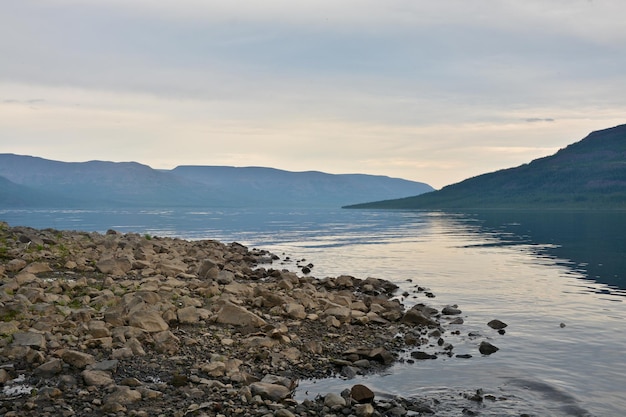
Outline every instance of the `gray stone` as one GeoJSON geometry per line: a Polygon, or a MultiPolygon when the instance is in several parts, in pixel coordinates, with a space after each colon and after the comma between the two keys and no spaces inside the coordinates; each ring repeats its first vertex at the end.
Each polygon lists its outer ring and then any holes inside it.
{"type": "Polygon", "coordinates": [[[46,347],[46,340],[44,335],[38,333],[32,332],[18,332],[13,334],[13,346],[24,346],[29,347],[40,350],[44,350],[46,347]]]}

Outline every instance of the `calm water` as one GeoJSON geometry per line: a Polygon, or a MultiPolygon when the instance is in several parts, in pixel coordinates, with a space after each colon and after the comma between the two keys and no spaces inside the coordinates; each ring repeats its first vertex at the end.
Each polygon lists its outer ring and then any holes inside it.
{"type": "MultiPolygon", "coordinates": [[[[79,211],[0,211],[0,219],[14,225],[105,232],[109,227],[120,231],[194,239],[209,238],[229,242],[234,241],[314,263],[312,275],[320,277],[348,274],[361,278],[370,276],[392,280],[410,293],[416,284],[427,287],[437,295],[434,299],[408,297],[404,303],[425,302],[439,309],[447,304],[458,304],[465,322],[459,336],[443,335],[457,353],[471,353],[472,359],[451,358],[396,365],[386,374],[353,380],[301,381],[299,399],[319,393],[335,392],[361,381],[381,394],[439,398],[443,415],[460,415],[460,407],[468,405],[458,394],[477,390],[508,399],[471,406],[483,416],[518,415],[525,412],[539,416],[626,416],[626,304],[626,213],[445,213],[335,210],[221,210],[192,211],[176,210],[79,211]],[[481,340],[489,340],[501,350],[485,358],[476,351],[481,340]],[[495,317],[508,323],[506,335],[499,335],[485,324],[495,317]],[[479,332],[481,337],[468,337],[470,331],[479,332]]],[[[296,268],[287,262],[283,267],[296,268]]]]}

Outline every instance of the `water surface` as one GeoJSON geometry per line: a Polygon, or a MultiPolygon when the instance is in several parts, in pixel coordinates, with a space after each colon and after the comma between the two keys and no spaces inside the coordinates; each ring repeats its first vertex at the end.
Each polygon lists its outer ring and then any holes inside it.
{"type": "MultiPolygon", "coordinates": [[[[10,224],[103,232],[110,228],[125,232],[199,239],[209,238],[228,242],[235,241],[315,264],[311,274],[319,278],[349,274],[360,278],[375,277],[393,281],[412,294],[403,303],[425,302],[439,309],[448,304],[458,304],[465,322],[458,337],[446,333],[445,340],[454,344],[454,353],[472,353],[472,359],[444,358],[412,364],[398,363],[385,374],[354,380],[301,381],[299,398],[334,391],[364,381],[380,395],[436,396],[450,415],[457,415],[464,402],[457,394],[482,388],[484,392],[506,400],[474,405],[482,415],[518,415],[609,416],[625,414],[626,365],[625,308],[626,282],[626,217],[624,213],[492,212],[454,213],[429,212],[338,210],[132,210],[104,211],[0,211],[0,218],[10,224]],[[485,358],[476,351],[481,340],[488,340],[501,350],[485,358]],[[496,317],[509,325],[501,336],[485,324],[496,317]],[[415,284],[427,287],[437,296],[431,300],[413,293],[415,284]],[[470,331],[479,333],[479,337],[467,336],[470,331]]],[[[295,262],[285,262],[282,267],[296,269],[295,262]]]]}

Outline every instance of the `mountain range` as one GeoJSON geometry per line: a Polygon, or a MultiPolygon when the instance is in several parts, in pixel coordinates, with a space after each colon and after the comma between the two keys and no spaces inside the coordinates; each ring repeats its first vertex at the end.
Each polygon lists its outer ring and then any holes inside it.
{"type": "Polygon", "coordinates": [[[360,174],[329,174],[315,171],[295,172],[259,167],[200,166],[179,166],[171,170],[160,170],[135,162],[109,162],[105,161],[67,162],[49,160],[38,157],[10,154],[0,154],[0,208],[39,207],[49,208],[140,207],[336,207],[361,201],[396,198],[419,194],[434,190],[428,184],[390,177],[360,174]]]}
{"type": "Polygon", "coordinates": [[[527,164],[477,176],[445,187],[440,190],[405,198],[352,205],[344,208],[411,209],[541,209],[545,208],[574,209],[626,209],[626,124],[611,128],[592,132],[585,138],[562,149],[553,155],[537,159],[527,164]]]}

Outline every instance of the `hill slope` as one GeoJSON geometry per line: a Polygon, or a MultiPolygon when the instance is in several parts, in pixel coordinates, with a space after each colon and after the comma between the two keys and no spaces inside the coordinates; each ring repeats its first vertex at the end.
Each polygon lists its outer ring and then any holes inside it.
{"type": "Polygon", "coordinates": [[[611,128],[593,132],[583,139],[560,150],[554,155],[534,160],[527,164],[474,177],[430,193],[412,197],[347,206],[346,208],[431,209],[504,208],[595,208],[619,209],[626,208],[626,124],[611,128]]]}
{"type": "Polygon", "coordinates": [[[156,170],[136,162],[117,163],[102,161],[71,163],[47,160],[42,158],[9,154],[0,154],[0,208],[19,207],[184,207],[335,207],[369,199],[385,199],[413,195],[431,191],[432,187],[422,183],[380,176],[364,175],[334,175],[317,172],[291,172],[268,168],[246,168],[199,166],[183,166],[170,170],[156,170]]]}

